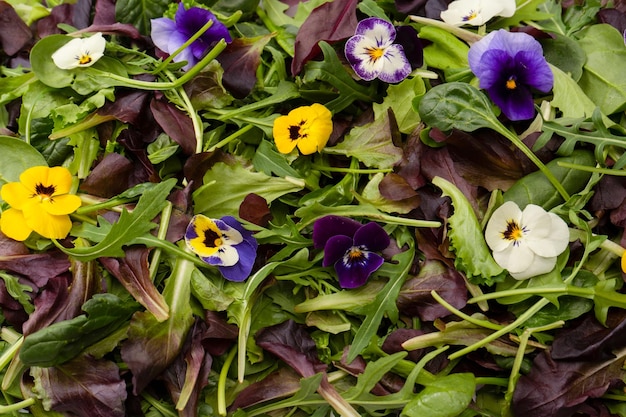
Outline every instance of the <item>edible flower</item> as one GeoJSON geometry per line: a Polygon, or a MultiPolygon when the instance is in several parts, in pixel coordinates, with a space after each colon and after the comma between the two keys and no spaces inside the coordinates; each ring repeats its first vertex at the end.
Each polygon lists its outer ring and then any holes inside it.
{"type": "Polygon", "coordinates": [[[345,46],[345,55],[349,63],[357,75],[365,81],[370,81],[376,78],[388,83],[396,83],[401,81],[411,73],[411,65],[405,54],[404,49],[400,44],[394,44],[396,37],[396,29],[390,22],[376,17],[372,17],[360,21],[357,25],[355,35],[348,39],[345,46]]]}
{"type": "Polygon", "coordinates": [[[72,175],[65,167],[59,167],[36,166],[23,171],[19,178],[19,182],[11,182],[3,185],[0,194],[3,200],[12,207],[2,212],[0,219],[0,230],[7,236],[15,240],[22,241],[26,240],[33,231],[44,237],[52,239],[61,239],[67,236],[72,226],[69,214],[75,211],[82,204],[79,197],[69,193],[72,185],[72,175]]]}
{"type": "Polygon", "coordinates": [[[521,280],[550,272],[555,267],[558,255],[565,250],[569,242],[569,230],[567,224],[555,214],[545,211],[542,207],[532,204],[527,205],[522,211],[516,203],[509,201],[503,204],[494,211],[486,227],[485,234],[486,242],[493,252],[494,260],[502,267],[508,270],[515,279],[521,280]]]}
{"type": "Polygon", "coordinates": [[[181,52],[173,58],[174,62],[187,62],[183,69],[188,70],[200,60],[201,60],[211,47],[223,38],[226,42],[232,42],[231,37],[226,26],[222,23],[208,10],[197,7],[191,7],[187,11],[181,1],[173,20],[165,17],[161,18],[151,19],[151,37],[155,45],[161,50],[171,55],[184,44],[210,20],[214,23],[197,39],[181,52]]]}
{"type": "Polygon", "coordinates": [[[469,25],[479,26],[484,25],[488,21],[495,16],[509,17],[513,16],[516,10],[516,4],[515,0],[456,0],[449,4],[448,9],[441,12],[440,17],[445,23],[456,26],[469,25]]]}
{"type": "Polygon", "coordinates": [[[339,283],[342,288],[356,288],[362,286],[373,272],[380,268],[384,261],[383,257],[373,252],[381,251],[389,246],[390,238],[383,228],[376,223],[371,222],[366,224],[362,224],[354,220],[342,216],[328,215],[315,221],[313,228],[313,242],[315,248],[324,250],[323,267],[333,265],[338,277],[339,283]]]}
{"type": "Polygon", "coordinates": [[[61,69],[67,70],[82,67],[88,67],[92,65],[102,57],[104,53],[106,42],[102,34],[98,32],[89,37],[83,38],[75,38],[68,42],[53,53],[51,57],[55,65],[61,69]]]}
{"type": "Polygon", "coordinates": [[[480,82],[480,88],[486,89],[490,98],[502,111],[507,118],[513,121],[531,119],[534,115],[534,104],[532,94],[532,88],[546,93],[551,90],[554,81],[552,72],[544,56],[541,44],[531,36],[521,32],[511,32],[502,29],[490,33],[482,39],[471,46],[468,55],[469,66],[480,82]]]}
{"type": "Polygon", "coordinates": [[[220,219],[212,219],[198,213],[192,218],[186,230],[185,239],[188,248],[197,255],[205,262],[211,265],[217,266],[223,276],[230,281],[240,282],[245,280],[249,276],[255,261],[258,244],[252,233],[248,231],[232,216],[225,216],[220,219]]]}
{"type": "Polygon", "coordinates": [[[297,146],[301,153],[306,155],[321,151],[324,147],[329,139],[333,129],[331,112],[322,104],[316,103],[310,106],[302,106],[292,110],[286,115],[280,116],[274,121],[273,128],[273,135],[278,151],[284,154],[290,153],[297,146]]]}

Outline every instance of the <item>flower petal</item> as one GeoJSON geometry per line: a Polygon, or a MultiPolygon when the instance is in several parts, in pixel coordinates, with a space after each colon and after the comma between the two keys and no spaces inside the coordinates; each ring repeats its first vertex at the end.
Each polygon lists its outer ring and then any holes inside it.
{"type": "Polygon", "coordinates": [[[355,232],[354,237],[354,246],[365,246],[370,251],[378,252],[387,248],[391,242],[388,234],[381,226],[373,222],[371,222],[364,225],[355,232]]]}
{"type": "Polygon", "coordinates": [[[2,199],[6,202],[13,208],[18,210],[22,210],[22,208],[32,197],[32,191],[27,188],[20,182],[12,182],[3,185],[0,191],[0,195],[2,199]]]}
{"type": "Polygon", "coordinates": [[[72,227],[72,223],[68,215],[52,215],[43,210],[36,210],[31,211],[23,211],[27,226],[42,236],[51,239],[63,239],[68,235],[72,227]]]}
{"type": "Polygon", "coordinates": [[[352,238],[344,235],[337,235],[330,238],[326,243],[324,247],[324,258],[322,264],[324,267],[332,265],[339,261],[353,245],[353,242],[352,238]]]}
{"type": "MultiPolygon", "coordinates": [[[[36,190],[38,185],[43,185],[47,187],[54,185],[49,181],[48,176],[50,172],[50,168],[46,166],[36,166],[27,169],[20,174],[20,181],[32,194],[36,194],[36,190]]],[[[71,183],[71,176],[70,181],[71,183]]]]}
{"type": "Polygon", "coordinates": [[[503,35],[501,30],[491,32],[477,42],[473,43],[468,52],[468,62],[471,70],[480,80],[481,76],[479,74],[480,70],[479,69],[480,62],[484,53],[491,49],[491,45],[494,40],[503,35]]]}
{"type": "Polygon", "coordinates": [[[0,214],[0,229],[5,236],[18,241],[24,241],[29,237],[33,230],[26,224],[26,220],[24,217],[23,212],[14,208],[9,208],[0,214]]]}
{"type": "Polygon", "coordinates": [[[203,261],[211,265],[220,266],[224,266],[229,267],[235,265],[239,262],[239,254],[237,248],[234,246],[223,245],[216,248],[215,252],[209,256],[200,256],[203,261]]]}
{"type": "Polygon", "coordinates": [[[383,56],[384,64],[378,76],[379,80],[389,83],[396,83],[401,81],[407,77],[411,72],[411,65],[406,57],[402,46],[395,44],[386,48],[383,56]]]}
{"type": "Polygon", "coordinates": [[[520,51],[514,56],[518,67],[516,73],[520,75],[521,81],[524,84],[543,92],[547,92],[552,89],[554,82],[554,76],[544,56],[540,53],[525,51],[520,51]]]}
{"type": "Polygon", "coordinates": [[[73,69],[79,67],[87,67],[93,65],[96,61],[102,57],[106,46],[106,41],[100,32],[86,38],[75,38],[70,41],[54,52],[51,57],[57,67],[64,69],[73,69]]]}
{"type": "Polygon", "coordinates": [[[557,258],[555,257],[548,257],[536,256],[531,264],[528,268],[523,271],[514,273],[509,271],[512,277],[518,280],[522,280],[526,279],[547,273],[553,270],[556,264],[557,258]]]}
{"type": "Polygon", "coordinates": [[[457,0],[450,3],[447,10],[441,12],[440,17],[445,23],[456,26],[460,26],[466,24],[477,26],[480,26],[484,24],[496,14],[499,10],[498,2],[493,1],[489,2],[484,2],[480,0],[457,0]],[[487,9],[485,10],[485,3],[487,3],[487,9]],[[488,7],[490,2],[493,7],[488,7]]]}
{"type": "Polygon", "coordinates": [[[370,81],[374,79],[379,75],[383,68],[384,62],[382,58],[383,53],[376,44],[376,41],[361,35],[355,35],[346,41],[345,50],[345,55],[349,63],[357,75],[362,79],[366,81],[370,81]]]}
{"type": "Polygon", "coordinates": [[[396,31],[392,23],[383,19],[371,17],[362,20],[358,23],[355,31],[355,35],[362,35],[374,41],[374,46],[381,47],[386,47],[392,44],[395,39],[396,31]]]}
{"type": "Polygon", "coordinates": [[[493,87],[487,90],[489,96],[494,103],[500,108],[502,112],[508,119],[512,121],[527,120],[533,118],[535,113],[533,97],[531,92],[527,87],[520,85],[513,91],[509,90],[505,87],[493,87]]]}
{"type": "Polygon", "coordinates": [[[329,139],[333,129],[332,118],[332,113],[323,105],[316,103],[308,107],[309,112],[308,119],[303,128],[303,133],[304,137],[299,140],[297,144],[298,148],[303,155],[307,155],[322,150],[329,139]]]}
{"type": "Polygon", "coordinates": [[[515,243],[517,244],[510,245],[505,249],[501,251],[494,251],[493,254],[494,259],[501,267],[506,269],[511,273],[520,273],[531,267],[537,256],[535,254],[527,245],[523,239],[515,243]]]}
{"type": "Polygon", "coordinates": [[[40,210],[44,210],[48,213],[54,215],[67,215],[72,213],[81,206],[81,200],[78,196],[70,194],[65,194],[41,201],[39,208],[40,210]]]}
{"type": "Polygon", "coordinates": [[[222,266],[218,267],[223,276],[228,280],[237,282],[241,282],[250,276],[256,257],[256,239],[253,245],[247,240],[236,246],[239,257],[239,262],[231,266],[222,266]]]}
{"type": "Polygon", "coordinates": [[[158,18],[154,19],[151,19],[151,38],[156,47],[169,54],[173,52],[176,48],[174,50],[170,50],[170,41],[176,31],[176,24],[173,20],[166,18],[158,18]]]}
{"type": "Polygon", "coordinates": [[[290,115],[283,115],[276,118],[273,124],[273,137],[277,148],[280,153],[288,154],[294,150],[297,144],[297,139],[292,139],[291,134],[291,127],[297,124],[299,122],[294,122],[290,115]]]}
{"type": "Polygon", "coordinates": [[[333,215],[327,215],[316,220],[313,226],[313,231],[312,235],[314,248],[318,249],[323,248],[331,237],[338,235],[343,235],[352,238],[357,230],[362,226],[362,224],[352,219],[346,217],[333,215]]]}
{"type": "Polygon", "coordinates": [[[362,286],[373,272],[377,270],[383,264],[384,260],[380,255],[367,251],[362,251],[362,256],[359,258],[352,258],[348,255],[334,263],[335,270],[338,276],[339,283],[342,288],[356,288],[362,286]]]}
{"type": "Polygon", "coordinates": [[[53,167],[48,169],[47,173],[47,177],[45,181],[40,181],[45,185],[54,185],[55,191],[52,195],[54,196],[69,193],[71,189],[72,183],[72,176],[69,170],[63,167],[53,167]]]}
{"type": "Polygon", "coordinates": [[[485,238],[486,242],[493,252],[498,252],[503,251],[509,247],[512,242],[503,238],[503,234],[507,227],[508,222],[513,221],[518,224],[521,224],[522,216],[522,211],[517,204],[511,201],[509,201],[504,203],[493,212],[487,224],[485,231],[485,238]]]}
{"type": "MultiPolygon", "coordinates": [[[[223,247],[231,245],[225,244],[224,233],[218,226],[214,220],[199,214],[192,218],[186,230],[185,239],[188,248],[202,258],[213,256],[219,256],[215,254],[223,247]]],[[[239,235],[239,242],[243,239],[239,235]]],[[[233,232],[239,234],[236,230],[233,232]]]]}
{"type": "Polygon", "coordinates": [[[549,232],[545,237],[537,238],[532,234],[529,235],[528,244],[531,249],[538,255],[546,257],[555,257],[561,254],[567,247],[569,243],[569,239],[570,235],[567,223],[554,213],[547,213],[550,223],[549,228],[549,232]]]}

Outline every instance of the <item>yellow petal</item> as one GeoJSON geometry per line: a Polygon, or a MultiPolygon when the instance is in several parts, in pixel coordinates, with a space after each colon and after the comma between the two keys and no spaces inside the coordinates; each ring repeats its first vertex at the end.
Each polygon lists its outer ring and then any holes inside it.
{"type": "Polygon", "coordinates": [[[202,257],[207,257],[215,254],[223,244],[222,232],[211,219],[203,215],[196,215],[192,220],[190,226],[194,230],[190,234],[189,230],[185,236],[186,243],[190,250],[202,257]],[[207,239],[212,239],[212,241],[207,242],[207,239]]]}
{"type": "Polygon", "coordinates": [[[26,220],[26,224],[41,236],[52,239],[61,239],[66,237],[69,233],[72,227],[72,223],[68,215],[52,215],[43,210],[39,210],[37,214],[31,217],[28,212],[24,212],[24,216],[26,220]]]}
{"type": "Polygon", "coordinates": [[[4,201],[8,203],[12,207],[18,210],[22,209],[24,205],[28,203],[28,201],[32,199],[32,192],[21,183],[19,182],[12,182],[3,185],[0,191],[0,195],[4,201]]]}
{"type": "Polygon", "coordinates": [[[53,196],[65,194],[69,193],[71,189],[72,183],[72,176],[70,172],[67,168],[61,167],[54,167],[49,169],[48,174],[48,180],[49,184],[55,186],[55,192],[53,196]]]}
{"type": "Polygon", "coordinates": [[[81,206],[81,200],[78,196],[70,194],[64,194],[45,200],[40,203],[40,208],[46,211],[50,214],[55,215],[66,215],[72,213],[81,206]]]}
{"type": "Polygon", "coordinates": [[[50,168],[46,166],[36,166],[26,169],[20,176],[20,181],[32,194],[36,193],[36,188],[38,184],[48,185],[48,173],[50,168]]]}
{"type": "Polygon", "coordinates": [[[3,211],[0,217],[0,229],[5,236],[18,241],[23,241],[27,239],[33,230],[33,229],[27,226],[25,218],[22,211],[12,208],[3,211]]]}
{"type": "Polygon", "coordinates": [[[53,188],[53,193],[50,195],[57,195],[66,194],[70,191],[72,183],[72,176],[68,169],[63,167],[56,167],[50,168],[46,166],[36,166],[28,169],[20,175],[20,181],[23,185],[34,193],[37,191],[37,187],[43,186],[47,188],[53,188]]]}
{"type": "Polygon", "coordinates": [[[273,126],[273,135],[276,146],[279,152],[285,154],[292,152],[296,145],[298,140],[292,140],[291,137],[290,128],[294,123],[289,114],[286,116],[281,116],[275,119],[273,126]]]}
{"type": "Polygon", "coordinates": [[[621,258],[621,268],[624,273],[626,273],[626,253],[624,253],[621,258]]]}

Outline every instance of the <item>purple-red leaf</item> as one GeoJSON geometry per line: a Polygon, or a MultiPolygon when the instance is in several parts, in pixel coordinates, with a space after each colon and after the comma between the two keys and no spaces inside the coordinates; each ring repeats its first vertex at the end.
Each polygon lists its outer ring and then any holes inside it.
{"type": "Polygon", "coordinates": [[[300,28],[296,36],[295,45],[295,55],[291,67],[291,71],[293,75],[299,74],[305,63],[317,55],[321,51],[317,43],[322,40],[331,43],[342,40],[354,35],[357,25],[356,10],[357,0],[336,0],[324,4],[314,9],[307,18],[300,28]]]}
{"type": "Polygon", "coordinates": [[[3,29],[0,32],[0,46],[6,55],[10,56],[14,55],[22,49],[32,38],[32,34],[30,30],[15,11],[11,5],[4,1],[0,1],[0,21],[3,29]]]}
{"type": "Polygon", "coordinates": [[[148,261],[149,249],[142,246],[130,247],[126,249],[124,258],[118,258],[104,257],[99,259],[102,264],[124,287],[132,296],[159,320],[165,320],[168,316],[169,308],[163,297],[154,285],[150,278],[149,266],[148,261]]]}
{"type": "Polygon", "coordinates": [[[224,70],[222,80],[224,85],[234,97],[240,99],[246,97],[253,89],[257,80],[256,73],[261,60],[261,54],[265,46],[271,39],[274,35],[270,34],[253,38],[238,38],[233,40],[217,58],[224,70]]]}
{"type": "Polygon", "coordinates": [[[42,401],[50,406],[51,410],[68,415],[98,417],[125,417],[125,411],[124,402],[127,396],[126,385],[120,376],[119,370],[115,363],[104,360],[97,360],[87,356],[83,356],[56,367],[31,367],[31,373],[35,379],[39,395],[43,396],[42,401]]]}
{"type": "Polygon", "coordinates": [[[130,178],[134,168],[132,162],[122,155],[115,153],[110,153],[104,157],[81,184],[80,189],[85,192],[104,198],[110,198],[121,193],[130,187],[130,178]],[[115,177],[115,181],[110,180],[115,177]]]}
{"type": "Polygon", "coordinates": [[[40,287],[44,286],[49,279],[65,272],[70,268],[70,261],[66,255],[59,251],[51,251],[46,253],[36,254],[5,256],[0,256],[0,269],[10,271],[14,273],[22,275],[40,287]]]}
{"type": "Polygon", "coordinates": [[[192,155],[195,153],[196,143],[192,121],[188,114],[184,113],[174,105],[168,101],[164,101],[153,99],[149,105],[156,121],[166,134],[170,136],[181,148],[186,155],[192,155]]]}
{"type": "Polygon", "coordinates": [[[430,321],[450,315],[449,311],[434,299],[431,294],[433,290],[455,308],[460,309],[466,305],[467,299],[467,291],[465,283],[460,273],[454,269],[446,266],[441,262],[434,260],[429,260],[424,263],[418,276],[409,279],[403,285],[397,300],[398,309],[403,313],[412,316],[418,316],[425,321],[430,321]]]}
{"type": "Polygon", "coordinates": [[[262,380],[251,384],[239,393],[230,408],[234,411],[235,410],[246,407],[266,401],[287,397],[297,392],[300,388],[300,376],[290,368],[280,368],[279,370],[269,375],[262,380]]]}

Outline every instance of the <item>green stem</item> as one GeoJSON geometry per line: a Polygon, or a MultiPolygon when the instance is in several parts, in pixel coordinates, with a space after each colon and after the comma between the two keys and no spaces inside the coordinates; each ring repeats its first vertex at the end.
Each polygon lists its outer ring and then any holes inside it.
{"type": "MultiPolygon", "coordinates": [[[[279,29],[269,18],[262,7],[257,7],[256,12],[257,15],[266,26],[270,32],[278,33],[279,29]]],[[[285,41],[285,38],[281,36],[277,36],[275,39],[279,45],[290,57],[294,57],[294,49],[289,43],[285,41]]]]}
{"type": "Polygon", "coordinates": [[[218,382],[217,390],[218,412],[220,416],[227,416],[226,399],[226,384],[228,372],[237,352],[237,346],[235,345],[230,351],[227,356],[220,372],[218,382]]]}
{"type": "Polygon", "coordinates": [[[192,36],[182,45],[166,58],[152,73],[157,74],[165,69],[172,60],[201,36],[214,24],[213,20],[210,20],[203,26],[192,36]]]}
{"type": "Polygon", "coordinates": [[[112,73],[96,69],[92,67],[89,68],[90,71],[100,76],[109,78],[120,82],[119,86],[123,86],[145,90],[167,90],[180,87],[189,81],[199,73],[206,65],[217,57],[225,48],[227,44],[222,38],[206,56],[182,76],[175,81],[167,82],[153,82],[131,79],[112,73]]]}
{"type": "Polygon", "coordinates": [[[367,174],[386,173],[394,171],[392,168],[386,169],[366,169],[350,168],[332,167],[321,165],[315,164],[311,164],[311,168],[321,171],[330,172],[346,173],[363,174],[367,174]]]}
{"type": "Polygon", "coordinates": [[[220,141],[216,144],[211,147],[208,151],[209,153],[214,151],[226,145],[240,136],[251,130],[254,126],[252,125],[247,125],[220,141]]]}
{"type": "Polygon", "coordinates": [[[29,398],[22,401],[13,404],[7,405],[0,405],[0,414],[5,415],[9,413],[14,413],[20,410],[28,407],[35,404],[36,400],[33,398],[29,398]]]}
{"type": "MultiPolygon", "coordinates": [[[[161,213],[161,219],[159,223],[159,229],[157,233],[157,239],[162,240],[162,241],[166,239],[168,229],[171,217],[172,211],[172,204],[170,201],[166,201],[166,204],[161,213]]],[[[158,269],[162,252],[162,248],[156,248],[154,251],[150,262],[149,271],[150,280],[154,282],[158,269]]]]}
{"type": "Polygon", "coordinates": [[[470,44],[474,43],[482,39],[482,36],[468,30],[457,27],[438,20],[426,18],[424,17],[412,15],[408,17],[414,22],[440,28],[445,30],[470,44]]]}
{"type": "Polygon", "coordinates": [[[431,295],[435,300],[443,306],[449,311],[468,322],[480,327],[482,327],[494,330],[501,330],[504,326],[485,320],[480,320],[468,315],[457,309],[451,305],[445,300],[434,290],[432,290],[431,295]]]}

